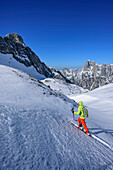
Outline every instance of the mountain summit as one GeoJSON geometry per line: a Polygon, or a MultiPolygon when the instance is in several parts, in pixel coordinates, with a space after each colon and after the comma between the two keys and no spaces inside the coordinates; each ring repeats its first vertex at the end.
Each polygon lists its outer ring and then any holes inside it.
{"type": "Polygon", "coordinates": [[[22,45],[25,47],[26,46],[21,36],[16,33],[11,33],[13,34],[8,34],[7,33],[6,38],[10,39],[9,40],[22,45]]]}
{"type": "Polygon", "coordinates": [[[87,60],[87,61],[83,67],[79,70],[78,70],[72,72],[68,69],[69,70],[65,69],[61,70],[62,75],[64,75],[70,82],[82,87],[85,89],[92,90],[99,87],[113,82],[113,64],[105,64],[99,65],[94,62],[95,61],[91,62],[90,60],[87,60]]]}
{"type": "MultiPolygon", "coordinates": [[[[1,59],[0,64],[5,64],[6,66],[5,58],[7,57],[8,64],[6,65],[19,69],[18,67],[19,63],[23,64],[24,66],[22,67],[27,67],[26,70],[31,69],[31,66],[35,72],[39,73],[45,76],[46,77],[53,77],[53,74],[49,67],[44,64],[44,63],[40,61],[39,57],[27,46],[25,44],[22,37],[16,33],[11,33],[13,34],[7,34],[6,37],[2,38],[0,35],[0,53],[2,53],[1,57],[0,58],[1,59]],[[12,62],[12,59],[14,59],[18,62],[12,62]],[[5,56],[2,54],[11,54],[9,55],[5,56]]],[[[24,71],[23,69],[22,71],[24,71]]],[[[36,76],[36,73],[35,74],[36,76]]]]}

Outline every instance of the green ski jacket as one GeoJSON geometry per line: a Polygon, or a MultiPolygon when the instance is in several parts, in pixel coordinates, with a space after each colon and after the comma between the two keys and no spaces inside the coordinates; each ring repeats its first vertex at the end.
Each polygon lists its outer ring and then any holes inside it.
{"type": "Polygon", "coordinates": [[[73,113],[81,116],[79,117],[82,119],[84,119],[88,117],[88,111],[86,109],[87,113],[87,117],[85,117],[83,107],[84,109],[83,102],[80,101],[79,104],[78,111],[73,113]]]}

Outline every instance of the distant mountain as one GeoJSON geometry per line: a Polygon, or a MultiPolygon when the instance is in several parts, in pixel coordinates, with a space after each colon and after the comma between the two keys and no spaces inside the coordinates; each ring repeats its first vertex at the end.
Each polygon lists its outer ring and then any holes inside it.
{"type": "Polygon", "coordinates": [[[82,87],[85,89],[92,90],[99,87],[113,82],[113,64],[105,64],[99,65],[94,62],[92,62],[89,60],[88,60],[83,67],[79,70],[73,71],[69,69],[64,69],[60,71],[62,75],[66,77],[70,82],[82,87]]]}
{"type": "MultiPolygon", "coordinates": [[[[38,56],[27,46],[25,44],[21,36],[16,33],[11,33],[13,34],[7,34],[6,37],[2,38],[0,35],[0,54],[1,52],[0,59],[0,64],[2,64],[10,66],[19,69],[19,64],[23,65],[24,70],[21,71],[27,70],[26,71],[32,68],[33,71],[30,71],[31,74],[35,72],[35,77],[39,73],[45,76],[46,77],[53,77],[53,74],[49,67],[44,64],[46,63],[41,62],[38,56]],[[7,64],[6,64],[5,60],[6,61],[7,59],[7,64]],[[6,60],[4,59],[7,58],[6,60]],[[4,54],[6,55],[3,55],[4,54]],[[11,55],[8,55],[9,54],[11,55]],[[14,61],[15,60],[17,61],[14,61]]],[[[22,70],[22,65],[21,68],[22,70]]],[[[34,74],[33,75],[34,77],[34,74]]]]}

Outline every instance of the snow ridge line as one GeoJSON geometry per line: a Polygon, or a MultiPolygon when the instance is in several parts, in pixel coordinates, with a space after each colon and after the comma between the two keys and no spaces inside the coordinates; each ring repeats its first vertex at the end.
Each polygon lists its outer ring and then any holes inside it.
{"type": "MultiPolygon", "coordinates": [[[[91,133],[91,137],[96,140],[100,142],[102,144],[107,147],[111,150],[113,151],[113,149],[109,144],[98,137],[94,135],[91,133]]],[[[76,126],[74,127],[78,127],[78,126],[75,122],[71,121],[72,124],[76,126]]]]}

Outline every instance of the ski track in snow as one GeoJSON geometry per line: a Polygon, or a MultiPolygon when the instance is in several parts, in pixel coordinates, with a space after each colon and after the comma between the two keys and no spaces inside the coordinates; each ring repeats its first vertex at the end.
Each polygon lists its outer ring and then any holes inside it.
{"type": "MultiPolygon", "coordinates": [[[[98,141],[102,144],[107,147],[111,150],[113,150],[113,148],[107,143],[103,140],[94,135],[95,134],[89,133],[92,134],[88,137],[92,136],[91,137],[98,141]]],[[[78,127],[78,125],[73,121],[70,122],[76,127],[78,127]]]]}

